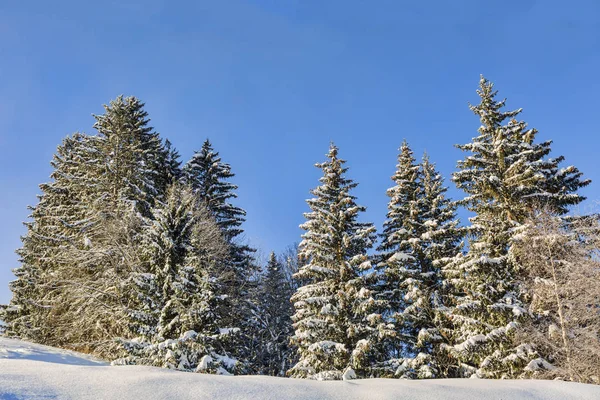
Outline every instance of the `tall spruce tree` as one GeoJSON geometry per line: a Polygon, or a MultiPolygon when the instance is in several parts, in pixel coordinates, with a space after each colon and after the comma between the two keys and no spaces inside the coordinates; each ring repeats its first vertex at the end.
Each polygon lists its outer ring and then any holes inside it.
{"type": "Polygon", "coordinates": [[[99,115],[94,115],[96,122],[94,126],[98,133],[96,143],[97,148],[103,158],[101,170],[96,172],[102,177],[98,190],[102,195],[98,197],[97,207],[101,213],[108,217],[119,217],[115,215],[119,201],[123,201],[133,204],[136,210],[144,216],[148,216],[155,200],[163,197],[168,183],[164,176],[165,166],[165,154],[171,153],[172,149],[166,150],[162,144],[159,135],[149,125],[148,113],[144,109],[144,104],[137,98],[120,96],[103,107],[106,113],[99,115]]]}
{"type": "Polygon", "coordinates": [[[440,360],[443,356],[439,344],[444,341],[442,329],[443,314],[441,265],[458,251],[460,238],[455,212],[456,207],[445,195],[446,189],[443,185],[443,180],[426,155],[418,166],[406,141],[400,147],[397,170],[392,179],[396,183],[389,191],[388,218],[384,223],[384,229],[377,268],[381,275],[380,287],[378,296],[385,308],[384,313],[387,322],[392,328],[382,342],[384,351],[383,374],[409,378],[426,378],[439,377],[445,375],[440,360]]]}
{"type": "Polygon", "coordinates": [[[557,168],[563,157],[551,159],[544,158],[550,151],[550,142],[535,144],[536,129],[528,129],[526,124],[515,119],[522,110],[502,111],[506,100],[498,101],[492,83],[481,77],[478,93],[481,99],[481,104],[469,107],[480,119],[479,135],[470,143],[456,147],[471,154],[458,163],[458,171],[453,174],[453,181],[468,195],[459,203],[476,214],[471,220],[469,250],[464,256],[459,256],[445,267],[445,274],[454,288],[453,307],[449,314],[455,327],[454,346],[447,347],[461,376],[475,375],[483,377],[516,377],[531,359],[539,356],[528,343],[519,344],[512,341],[512,334],[519,325],[520,320],[528,316],[517,282],[518,266],[508,257],[512,236],[521,229],[526,218],[541,204],[559,214],[564,213],[570,205],[578,203],[584,199],[575,193],[577,189],[590,183],[580,179],[581,174],[575,167],[557,168]]]}
{"type": "MultiPolygon", "coordinates": [[[[420,239],[423,251],[423,257],[421,261],[421,276],[420,287],[424,297],[412,303],[422,304],[419,317],[415,319],[415,325],[420,328],[415,342],[415,348],[419,353],[412,361],[411,367],[414,372],[422,369],[421,365],[428,365],[420,375],[430,377],[446,377],[451,374],[448,370],[449,362],[447,355],[443,348],[448,343],[451,336],[452,327],[447,318],[446,298],[449,284],[443,277],[442,270],[462,249],[463,229],[459,227],[459,221],[456,215],[456,203],[447,198],[447,189],[444,185],[444,180],[426,154],[424,154],[420,167],[421,174],[419,183],[422,189],[421,196],[423,225],[420,239]]],[[[416,376],[413,371],[410,375],[416,376]]]]}
{"type": "Polygon", "coordinates": [[[227,307],[222,313],[229,318],[228,323],[242,328],[244,339],[236,344],[237,357],[242,360],[247,360],[251,358],[252,339],[256,334],[258,329],[255,316],[256,306],[252,300],[256,288],[253,279],[258,269],[253,259],[253,254],[255,250],[242,242],[242,225],[245,220],[246,211],[232,204],[229,200],[237,198],[235,191],[238,187],[229,181],[234,175],[229,164],[223,162],[218,152],[214,151],[210,141],[206,139],[200,151],[196,152],[183,168],[183,180],[193,188],[194,192],[207,206],[221,230],[230,250],[228,259],[223,265],[223,273],[219,276],[222,281],[220,288],[224,291],[219,295],[228,297],[227,307]]]}
{"type": "Polygon", "coordinates": [[[22,266],[16,272],[18,279],[12,286],[15,293],[13,304],[7,309],[8,321],[20,320],[8,333],[47,344],[70,347],[103,355],[109,357],[113,348],[105,345],[118,336],[127,336],[126,310],[130,295],[127,284],[130,273],[138,267],[133,250],[140,217],[149,217],[153,203],[164,195],[166,181],[160,179],[165,151],[157,134],[148,125],[147,113],[138,99],[120,97],[105,106],[105,114],[95,116],[98,135],[90,136],[79,134],[65,140],[53,162],[53,181],[43,185],[39,204],[32,209],[32,221],[27,223],[28,231],[20,251],[22,266]]]}
{"type": "Polygon", "coordinates": [[[57,292],[70,285],[70,281],[62,281],[56,277],[56,271],[65,265],[64,251],[72,246],[84,247],[88,232],[94,223],[94,217],[89,213],[87,201],[91,198],[85,193],[87,176],[81,164],[92,161],[89,152],[89,138],[80,134],[76,134],[63,140],[52,160],[51,165],[54,170],[51,174],[51,181],[40,185],[42,194],[38,196],[39,203],[31,208],[31,221],[26,222],[27,232],[22,238],[23,246],[17,251],[22,265],[13,271],[17,279],[8,284],[14,296],[1,317],[7,325],[5,334],[42,343],[57,344],[63,332],[60,325],[57,298],[57,292]]]}
{"type": "Polygon", "coordinates": [[[365,273],[372,268],[366,251],[373,245],[375,229],[372,224],[358,222],[357,217],[366,209],[356,204],[355,199],[349,192],[358,185],[346,177],[347,168],[343,166],[345,162],[338,157],[338,148],[331,143],[327,161],[315,165],[323,171],[320,186],[310,192],[316,197],[306,201],[312,211],[305,214],[307,221],[300,227],[306,231],[300,246],[300,257],[306,262],[294,276],[303,284],[291,298],[297,313],[293,316],[295,332],[291,342],[298,346],[299,361],[288,373],[294,377],[321,379],[341,379],[343,372],[349,367],[362,371],[369,368],[369,354],[380,317],[372,311],[375,304],[367,280],[371,276],[365,273]]]}
{"type": "Polygon", "coordinates": [[[378,248],[378,263],[376,267],[381,276],[380,284],[378,290],[378,297],[382,301],[384,317],[392,329],[382,343],[385,360],[385,369],[397,369],[403,358],[410,350],[410,345],[407,340],[406,336],[411,336],[409,322],[404,320],[403,313],[408,304],[405,297],[409,290],[409,285],[415,281],[414,277],[420,273],[418,261],[422,256],[422,250],[420,244],[421,218],[420,189],[418,180],[419,176],[419,167],[408,144],[405,140],[400,149],[397,168],[392,178],[396,185],[386,191],[389,198],[387,218],[383,225],[383,231],[381,235],[382,242],[378,248]]]}

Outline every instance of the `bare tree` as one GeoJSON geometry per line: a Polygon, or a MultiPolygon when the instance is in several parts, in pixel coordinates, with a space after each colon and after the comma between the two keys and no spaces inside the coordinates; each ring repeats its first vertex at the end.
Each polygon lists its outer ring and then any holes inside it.
{"type": "Polygon", "coordinates": [[[513,255],[521,266],[523,288],[529,297],[533,319],[522,327],[520,335],[536,346],[536,350],[545,357],[531,362],[525,370],[535,377],[561,378],[579,382],[600,383],[600,260],[599,256],[600,228],[597,216],[580,217],[566,219],[553,216],[550,212],[541,211],[530,220],[522,234],[518,235],[512,247],[513,255]]]}

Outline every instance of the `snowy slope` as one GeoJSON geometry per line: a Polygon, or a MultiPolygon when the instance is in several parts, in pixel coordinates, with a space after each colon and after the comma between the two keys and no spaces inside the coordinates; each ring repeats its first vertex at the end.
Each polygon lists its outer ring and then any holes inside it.
{"type": "Polygon", "coordinates": [[[371,400],[386,399],[419,400],[442,399],[460,400],[479,399],[491,400],[536,399],[558,400],[579,399],[589,400],[600,399],[600,386],[551,381],[432,380],[420,381],[386,380],[381,379],[344,382],[322,382],[266,377],[237,377],[215,376],[171,371],[148,367],[127,366],[113,367],[85,355],[0,337],[0,400],[31,399],[249,399],[286,399],[333,399],[338,400],[367,399],[371,400]]]}

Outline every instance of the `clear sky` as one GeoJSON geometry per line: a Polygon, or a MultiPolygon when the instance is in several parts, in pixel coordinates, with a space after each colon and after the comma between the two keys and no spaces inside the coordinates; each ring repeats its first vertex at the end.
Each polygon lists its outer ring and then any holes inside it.
{"type": "Polygon", "coordinates": [[[63,137],[78,130],[93,134],[91,113],[102,113],[102,105],[120,94],[135,95],[145,101],[154,127],[188,158],[208,136],[236,174],[240,205],[249,212],[245,228],[250,242],[266,252],[298,242],[309,190],[318,183],[319,171],[311,165],[323,160],[330,140],[335,141],[350,168],[349,176],[360,182],[355,194],[368,209],[365,218],[380,226],[385,217],[387,188],[396,163],[397,148],[405,137],[418,155],[426,149],[447,179],[462,155],[452,144],[467,142],[476,135],[479,121],[466,106],[478,99],[475,92],[481,72],[494,82],[510,108],[524,107],[522,118],[540,130],[539,139],[555,139],[554,154],[563,154],[595,182],[582,192],[592,200],[600,199],[600,174],[598,170],[600,66],[600,1],[513,0],[498,2],[471,0],[443,1],[347,1],[271,0],[175,1],[171,0],[35,1],[0,1],[0,304],[11,298],[7,286],[18,263],[14,250],[19,247],[28,205],[36,204],[37,185],[48,180],[50,158],[63,137]]]}

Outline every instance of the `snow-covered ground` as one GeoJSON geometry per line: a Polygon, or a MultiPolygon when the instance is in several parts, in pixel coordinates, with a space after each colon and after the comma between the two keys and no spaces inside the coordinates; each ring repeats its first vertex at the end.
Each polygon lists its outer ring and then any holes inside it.
{"type": "Polygon", "coordinates": [[[460,400],[479,399],[492,400],[539,399],[564,400],[573,399],[600,400],[600,386],[551,381],[438,380],[411,381],[378,379],[353,381],[323,382],[279,378],[248,376],[238,377],[216,376],[172,371],[149,367],[127,366],[112,366],[85,355],[10,339],[0,338],[0,400],[33,399],[171,399],[250,399],[254,400],[265,399],[334,399],[338,400],[365,399],[397,399],[408,400],[453,399],[460,400]]]}

